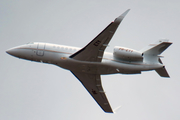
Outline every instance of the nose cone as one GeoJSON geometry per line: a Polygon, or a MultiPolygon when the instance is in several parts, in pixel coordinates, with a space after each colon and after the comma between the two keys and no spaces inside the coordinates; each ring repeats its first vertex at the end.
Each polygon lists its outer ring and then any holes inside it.
{"type": "Polygon", "coordinates": [[[7,53],[11,55],[12,51],[13,50],[9,49],[5,51],[7,52],[5,53],[7,53]]]}
{"type": "Polygon", "coordinates": [[[6,53],[10,54],[10,55],[18,57],[18,52],[16,48],[14,48],[6,50],[6,53]]]}

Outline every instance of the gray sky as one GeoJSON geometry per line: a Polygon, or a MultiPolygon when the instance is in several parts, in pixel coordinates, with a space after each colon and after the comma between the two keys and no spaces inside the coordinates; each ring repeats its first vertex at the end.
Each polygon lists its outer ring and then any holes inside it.
{"type": "Polygon", "coordinates": [[[180,81],[179,76],[180,58],[179,54],[180,34],[179,35],[180,27],[180,0],[90,0],[78,0],[74,1],[70,0],[53,0],[49,1],[25,0],[0,0],[0,53],[1,57],[0,68],[0,120],[64,120],[78,120],[82,119],[91,120],[161,120],[180,120],[179,110],[180,106],[180,81]],[[77,79],[68,71],[53,65],[44,64],[18,59],[7,54],[4,52],[9,48],[30,42],[36,41],[60,44],[81,47],[85,46],[88,43],[108,25],[113,20],[129,8],[131,9],[119,27],[111,41],[106,51],[112,52],[114,46],[123,46],[139,50],[149,44],[162,38],[167,38],[174,43],[163,54],[165,57],[163,61],[171,77],[170,79],[160,78],[157,73],[153,71],[149,72],[144,72],[140,75],[123,75],[119,74],[102,76],[103,85],[112,108],[122,105],[121,109],[115,114],[105,114],[77,79]]]}

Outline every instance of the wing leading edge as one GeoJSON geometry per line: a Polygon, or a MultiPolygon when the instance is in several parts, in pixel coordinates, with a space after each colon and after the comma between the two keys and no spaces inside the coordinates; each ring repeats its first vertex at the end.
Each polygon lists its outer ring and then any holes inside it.
{"type": "Polygon", "coordinates": [[[96,62],[101,62],[104,52],[105,49],[113,36],[116,31],[116,30],[121,22],[125,16],[129,11],[131,9],[129,9],[126,11],[121,15],[114,20],[115,21],[111,23],[98,35],[88,44],[83,48],[74,54],[69,57],[77,60],[85,61],[96,62]]]}

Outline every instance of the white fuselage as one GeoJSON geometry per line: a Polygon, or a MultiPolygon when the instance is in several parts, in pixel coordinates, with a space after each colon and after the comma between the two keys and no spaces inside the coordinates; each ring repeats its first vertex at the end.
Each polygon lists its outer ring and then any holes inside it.
{"type": "Polygon", "coordinates": [[[68,57],[79,50],[80,50],[80,48],[54,44],[37,42],[33,42],[35,43],[31,43],[13,48],[6,51],[8,53],[19,58],[25,59],[33,61],[41,62],[45,63],[54,64],[63,68],[66,69],[73,71],[82,72],[93,74],[112,74],[116,73],[129,74],[134,74],[141,73],[141,71],[144,71],[157,69],[162,67],[163,65],[158,63],[156,64],[149,64],[142,61],[143,62],[132,62],[120,60],[113,57],[113,53],[104,52],[102,62],[91,62],[75,60],[75,59],[68,57]]]}

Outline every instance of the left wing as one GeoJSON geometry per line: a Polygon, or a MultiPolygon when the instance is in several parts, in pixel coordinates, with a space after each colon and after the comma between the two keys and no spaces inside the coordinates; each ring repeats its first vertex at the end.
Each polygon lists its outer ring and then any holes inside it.
{"type": "Polygon", "coordinates": [[[113,36],[117,28],[125,16],[129,11],[129,9],[122,14],[122,15],[115,19],[115,21],[111,23],[97,36],[87,45],[83,48],[74,54],[69,57],[77,60],[85,61],[96,62],[101,62],[104,52],[104,51],[107,46],[109,42],[113,36]]]}
{"type": "Polygon", "coordinates": [[[71,71],[79,80],[91,95],[96,101],[102,109],[106,112],[113,113],[113,110],[112,110],[110,105],[107,99],[104,91],[102,87],[100,75],[98,74],[91,74],[83,73],[79,72],[71,71]]]}

